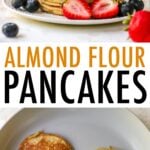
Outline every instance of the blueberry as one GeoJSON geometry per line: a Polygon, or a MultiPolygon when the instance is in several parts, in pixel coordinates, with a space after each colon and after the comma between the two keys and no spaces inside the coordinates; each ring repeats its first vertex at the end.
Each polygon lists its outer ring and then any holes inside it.
{"type": "Polygon", "coordinates": [[[130,0],[129,3],[131,3],[134,7],[136,11],[138,11],[144,9],[144,4],[143,0],[130,0]]]}
{"type": "Polygon", "coordinates": [[[12,0],[12,6],[17,9],[23,6],[26,2],[26,0],[12,0]]]}
{"type": "Polygon", "coordinates": [[[14,23],[7,23],[3,25],[2,30],[2,31],[6,37],[16,37],[19,31],[19,30],[18,26],[14,23]]]}
{"type": "Polygon", "coordinates": [[[38,10],[40,6],[38,1],[36,0],[27,0],[26,3],[25,7],[24,5],[25,10],[27,10],[29,12],[34,12],[38,10]]]}
{"type": "Polygon", "coordinates": [[[127,16],[129,14],[133,14],[134,10],[134,6],[129,2],[124,2],[119,5],[120,10],[119,15],[122,16],[127,16]]]}

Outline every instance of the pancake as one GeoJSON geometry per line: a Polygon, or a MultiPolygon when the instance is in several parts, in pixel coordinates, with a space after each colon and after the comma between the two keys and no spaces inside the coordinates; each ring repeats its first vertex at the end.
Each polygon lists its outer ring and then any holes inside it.
{"type": "Polygon", "coordinates": [[[49,5],[43,4],[41,7],[41,9],[45,12],[47,12],[53,14],[62,16],[63,15],[63,11],[61,7],[47,6],[49,5]]]}
{"type": "Polygon", "coordinates": [[[43,3],[48,5],[51,6],[62,7],[63,5],[66,1],[67,0],[60,0],[62,1],[58,0],[60,1],[56,0],[57,1],[51,0],[39,0],[41,4],[42,3],[43,5],[43,3]]]}
{"type": "Polygon", "coordinates": [[[26,138],[20,145],[18,150],[73,150],[72,146],[70,145],[68,141],[67,141],[63,138],[60,136],[53,134],[48,134],[43,132],[39,132],[34,134],[33,134],[26,138]]]}
{"type": "Polygon", "coordinates": [[[48,13],[54,14],[57,15],[63,15],[63,4],[67,1],[65,0],[39,0],[40,5],[42,10],[48,13]]]}

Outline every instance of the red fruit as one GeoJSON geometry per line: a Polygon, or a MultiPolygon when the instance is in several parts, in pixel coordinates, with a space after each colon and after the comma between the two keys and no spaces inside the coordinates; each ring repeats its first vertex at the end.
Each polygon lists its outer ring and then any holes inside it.
{"type": "MultiPolygon", "coordinates": [[[[150,35],[149,35],[145,37],[143,42],[150,42],[150,35]]],[[[149,34],[150,34],[150,33],[149,32],[149,34]]]]}
{"type": "Polygon", "coordinates": [[[70,19],[77,19],[82,20],[91,18],[91,11],[90,7],[86,1],[84,0],[68,0],[63,6],[63,12],[64,16],[65,16],[70,19]]]}
{"type": "Polygon", "coordinates": [[[92,16],[95,18],[102,19],[111,18],[117,16],[119,12],[119,8],[118,3],[113,1],[114,0],[94,0],[93,4],[92,5],[92,16]]]}
{"type": "Polygon", "coordinates": [[[135,42],[150,42],[150,12],[148,11],[143,10],[141,11],[136,12],[132,18],[132,20],[130,22],[129,26],[129,30],[128,30],[130,38],[135,42]]]}

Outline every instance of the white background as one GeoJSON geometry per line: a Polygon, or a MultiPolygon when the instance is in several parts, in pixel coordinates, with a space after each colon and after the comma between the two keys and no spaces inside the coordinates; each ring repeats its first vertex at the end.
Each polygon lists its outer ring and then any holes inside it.
{"type": "MultiPolygon", "coordinates": [[[[144,44],[110,43],[80,43],[78,44],[72,43],[66,44],[68,43],[38,43],[30,44],[32,43],[20,44],[22,43],[17,44],[13,44],[1,44],[0,49],[1,49],[0,72],[1,72],[0,76],[0,85],[1,89],[0,96],[1,97],[0,104],[1,107],[150,107],[149,94],[150,89],[149,86],[149,79],[150,75],[149,66],[149,58],[150,54],[149,49],[149,44],[144,44]],[[69,66],[66,68],[61,67],[56,69],[55,65],[51,68],[43,68],[45,67],[37,68],[24,68],[20,69],[16,68],[4,68],[4,65],[6,57],[7,50],[9,45],[13,46],[14,53],[15,57],[15,60],[17,60],[16,46],[22,46],[21,53],[21,59],[23,64],[26,59],[27,46],[32,46],[33,48],[38,45],[41,49],[41,55],[42,53],[42,48],[48,45],[54,48],[57,46],[72,46],[76,46],[80,49],[81,61],[79,67],[74,69],[75,71],[75,75],[68,78],[67,83],[67,90],[68,96],[75,99],[75,103],[72,105],[65,103],[62,99],[60,92],[60,84],[61,78],[64,72],[68,70],[73,70],[69,66]],[[123,83],[129,84],[129,89],[125,89],[123,93],[124,93],[123,97],[130,100],[130,104],[117,104],[117,73],[116,75],[117,70],[127,70],[121,65],[114,69],[109,66],[107,69],[99,68],[98,65],[99,58],[95,59],[93,68],[88,68],[88,62],[89,46],[93,46],[93,45],[98,47],[103,45],[104,51],[103,49],[104,54],[103,55],[105,63],[107,64],[109,47],[114,46],[114,45],[120,48],[120,57],[122,54],[122,47],[124,46],[128,47],[129,46],[140,46],[145,47],[145,57],[144,55],[145,68],[137,68],[133,65],[133,68],[126,69],[131,72],[130,75],[125,76],[123,83]],[[45,103],[41,105],[39,97],[40,83],[39,84],[40,76],[40,70],[45,70],[48,77],[51,70],[56,70],[56,91],[57,95],[56,104],[51,104],[48,99],[45,103]],[[108,70],[115,70],[109,85],[112,96],[114,100],[114,104],[109,104],[107,99],[108,98],[104,97],[104,104],[98,104],[97,97],[98,85],[97,87],[98,81],[98,70],[104,70],[104,75],[106,75],[108,70]],[[31,70],[32,77],[35,90],[37,98],[37,104],[32,104],[30,99],[26,99],[25,104],[23,105],[19,105],[19,101],[23,85],[24,78],[26,70],[31,70]],[[95,100],[95,104],[91,105],[89,99],[85,99],[82,104],[77,104],[78,96],[80,91],[83,74],[84,70],[89,70],[95,100]],[[19,84],[16,89],[11,90],[10,96],[11,96],[10,102],[9,106],[4,104],[4,70],[8,70],[12,70],[17,71],[19,75],[19,80],[20,80],[19,84]],[[133,83],[133,75],[135,71],[141,69],[146,71],[146,75],[139,78],[142,83],[147,90],[147,99],[144,104],[136,105],[132,99],[141,97],[141,92],[137,89],[133,83]]],[[[133,64],[135,65],[135,53],[133,53],[133,64]]],[[[55,54],[55,48],[54,50],[54,55],[55,54]]],[[[98,53],[96,52],[96,53],[98,57],[98,53]]],[[[135,49],[132,50],[135,52],[135,49]]]]}

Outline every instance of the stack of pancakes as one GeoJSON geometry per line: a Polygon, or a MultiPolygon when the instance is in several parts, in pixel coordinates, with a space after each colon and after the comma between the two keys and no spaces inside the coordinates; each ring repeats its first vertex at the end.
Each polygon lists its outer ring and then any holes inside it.
{"type": "Polygon", "coordinates": [[[46,12],[49,13],[57,15],[63,15],[63,4],[68,0],[38,0],[41,6],[41,9],[46,12]]]}

